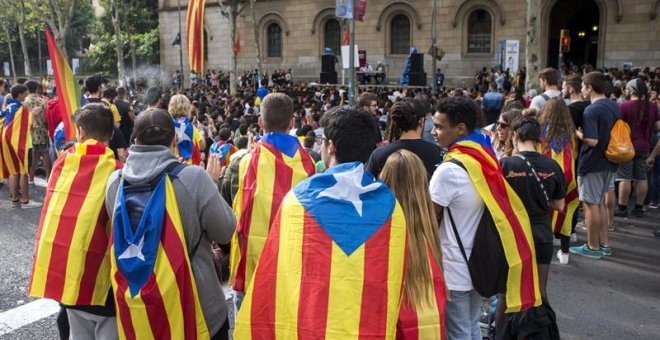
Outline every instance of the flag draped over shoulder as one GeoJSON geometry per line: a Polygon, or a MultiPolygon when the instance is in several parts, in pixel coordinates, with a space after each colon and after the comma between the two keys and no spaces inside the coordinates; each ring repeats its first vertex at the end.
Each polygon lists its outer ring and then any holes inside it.
{"type": "Polygon", "coordinates": [[[416,340],[433,339],[444,340],[446,336],[445,325],[445,306],[447,299],[447,293],[444,279],[441,267],[434,259],[431,249],[429,248],[427,252],[431,272],[433,281],[432,285],[428,288],[432,297],[429,301],[420,301],[417,306],[411,306],[404,294],[404,298],[399,315],[397,326],[397,340],[416,340]]]}
{"type": "MultiPolygon", "coordinates": [[[[111,263],[111,275],[117,311],[117,322],[120,339],[209,339],[209,334],[200,303],[189,257],[179,210],[170,175],[162,175],[146,205],[139,223],[134,229],[127,209],[126,196],[126,183],[122,181],[116,200],[112,226],[110,247],[111,263]]],[[[144,195],[136,195],[133,199],[139,199],[144,195]]]]}
{"type": "Polygon", "coordinates": [[[1,180],[8,177],[9,176],[9,172],[7,168],[7,166],[3,158],[3,141],[1,137],[2,131],[4,125],[5,119],[4,113],[0,111],[0,180],[1,180]]]}
{"type": "Polygon", "coordinates": [[[55,79],[57,96],[64,106],[62,114],[62,120],[64,123],[65,136],[67,141],[71,140],[76,137],[77,131],[75,124],[72,118],[74,114],[82,104],[82,92],[73,74],[72,70],[63,54],[56,44],[49,29],[47,27],[45,30],[50,58],[52,62],[52,66],[55,79]]]}
{"type": "Polygon", "coordinates": [[[20,101],[9,98],[7,108],[4,113],[5,119],[0,132],[2,141],[1,145],[2,149],[1,152],[3,161],[3,165],[7,171],[5,177],[28,173],[28,152],[31,142],[31,133],[32,117],[28,109],[21,105],[20,101]]]}
{"type": "Polygon", "coordinates": [[[476,189],[492,216],[501,239],[506,259],[509,267],[506,288],[507,314],[525,310],[540,305],[541,301],[534,244],[530,222],[523,204],[515,192],[505,180],[499,163],[492,149],[489,138],[477,132],[459,140],[451,146],[445,160],[457,159],[464,165],[476,189]]]}
{"type": "Polygon", "coordinates": [[[297,138],[281,133],[270,133],[262,138],[253,154],[245,156],[242,160],[239,167],[239,187],[233,203],[233,210],[237,220],[237,226],[231,241],[230,270],[230,282],[234,290],[245,293],[246,285],[250,282],[273,221],[284,197],[292,187],[315,173],[315,163],[300,144],[297,138]]]}
{"type": "Polygon", "coordinates": [[[199,165],[201,162],[200,142],[202,138],[198,131],[193,126],[193,125],[188,118],[183,117],[178,119],[173,119],[177,138],[177,144],[174,151],[174,154],[182,157],[186,164],[190,164],[199,165]]]}
{"type": "Polygon", "coordinates": [[[122,165],[115,160],[113,152],[103,144],[94,140],[88,140],[83,143],[76,144],[55,161],[51,177],[48,183],[44,204],[38,228],[31,282],[29,292],[30,296],[49,298],[67,305],[105,305],[110,285],[110,271],[108,253],[109,218],[104,206],[105,198],[105,187],[109,176],[122,165]]]}
{"type": "Polygon", "coordinates": [[[299,184],[287,194],[274,221],[267,241],[237,318],[234,339],[394,339],[401,300],[405,262],[406,234],[405,217],[392,192],[381,181],[375,182],[372,175],[364,171],[363,164],[355,162],[338,165],[299,184]]]}
{"type": "Polygon", "coordinates": [[[187,17],[187,33],[188,55],[191,72],[192,71],[199,73],[203,72],[204,52],[204,37],[203,32],[205,0],[190,0],[188,4],[187,17]]]}
{"type": "Polygon", "coordinates": [[[554,233],[559,233],[565,236],[571,236],[573,217],[577,210],[579,203],[577,184],[576,180],[575,157],[577,150],[570,141],[562,147],[550,147],[544,152],[545,156],[554,160],[561,167],[567,184],[568,184],[564,210],[560,212],[553,210],[552,217],[552,225],[554,233]]]}

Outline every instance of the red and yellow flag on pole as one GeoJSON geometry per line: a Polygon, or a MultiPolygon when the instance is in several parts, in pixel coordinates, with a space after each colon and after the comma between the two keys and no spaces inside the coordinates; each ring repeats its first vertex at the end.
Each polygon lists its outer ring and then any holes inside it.
{"type": "Polygon", "coordinates": [[[445,307],[447,299],[447,293],[444,279],[441,267],[434,259],[431,249],[429,247],[428,252],[428,259],[433,281],[431,286],[428,288],[432,297],[429,301],[423,301],[418,302],[418,306],[412,306],[407,300],[405,294],[398,320],[397,327],[397,340],[416,340],[433,339],[444,340],[446,336],[445,324],[445,307]]]}
{"type": "Polygon", "coordinates": [[[110,175],[122,165],[115,160],[113,152],[103,144],[93,140],[88,140],[83,143],[76,144],[56,160],[48,186],[37,234],[37,238],[31,283],[29,291],[30,296],[49,298],[67,305],[105,305],[111,283],[108,250],[109,218],[104,205],[105,199],[105,187],[110,175]]]}
{"type": "Polygon", "coordinates": [[[509,267],[506,288],[507,314],[526,310],[532,307],[541,305],[541,300],[534,244],[529,218],[525,212],[525,208],[521,200],[503,177],[501,167],[487,138],[476,131],[471,135],[465,137],[451,146],[445,160],[457,159],[464,165],[476,189],[492,216],[501,239],[506,259],[509,267]]]}
{"type": "Polygon", "coordinates": [[[577,151],[573,143],[569,142],[562,149],[556,150],[550,146],[544,154],[558,163],[562,170],[567,184],[568,184],[564,210],[560,212],[553,210],[552,217],[552,227],[554,233],[559,233],[565,236],[571,236],[573,217],[577,210],[579,203],[577,184],[576,180],[575,157],[577,151]]]}
{"type": "Polygon", "coordinates": [[[71,140],[76,137],[77,133],[73,116],[81,105],[82,101],[82,92],[65,57],[61,51],[57,46],[48,27],[45,30],[50,58],[52,63],[53,72],[55,76],[56,91],[58,97],[64,105],[64,110],[62,116],[62,120],[64,124],[65,137],[67,141],[71,140]]]}
{"type": "Polygon", "coordinates": [[[190,70],[201,74],[203,71],[204,53],[204,37],[203,30],[204,20],[205,0],[190,0],[188,4],[187,17],[187,27],[186,25],[187,34],[188,54],[190,70]]]}
{"type": "Polygon", "coordinates": [[[233,210],[237,219],[237,226],[231,242],[230,269],[230,282],[234,290],[245,293],[246,285],[250,282],[269,232],[271,224],[284,197],[293,186],[315,173],[315,165],[313,161],[295,137],[280,133],[272,133],[263,137],[254,153],[243,158],[239,167],[239,188],[233,204],[233,210]]]}
{"type": "Polygon", "coordinates": [[[247,293],[237,317],[234,338],[244,340],[257,339],[394,339],[402,297],[407,233],[404,214],[391,192],[382,182],[375,182],[370,174],[364,172],[362,163],[345,163],[332,168],[299,184],[286,195],[276,216],[252,281],[248,285],[247,293]],[[341,199],[342,193],[354,192],[358,190],[364,194],[357,194],[350,200],[341,199]]]}
{"type": "Polygon", "coordinates": [[[5,177],[28,173],[28,151],[31,146],[31,134],[32,116],[27,108],[26,108],[16,99],[9,99],[7,109],[5,112],[5,120],[0,129],[1,139],[0,145],[2,149],[0,152],[2,156],[3,166],[6,170],[5,177]]]}

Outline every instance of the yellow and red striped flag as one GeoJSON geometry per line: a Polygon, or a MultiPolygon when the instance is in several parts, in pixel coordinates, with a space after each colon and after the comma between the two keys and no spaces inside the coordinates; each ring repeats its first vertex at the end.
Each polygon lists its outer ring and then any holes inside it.
{"type": "MultiPolygon", "coordinates": [[[[7,166],[3,158],[3,140],[0,138],[0,180],[1,180],[8,177],[9,176],[9,172],[7,168],[7,166]]],[[[4,126],[5,118],[4,113],[0,111],[0,137],[1,137],[3,127],[4,126]]]]}
{"type": "Polygon", "coordinates": [[[237,226],[231,242],[230,269],[230,282],[234,290],[244,293],[247,284],[251,279],[263,248],[273,220],[284,197],[292,187],[315,173],[315,163],[299,143],[297,138],[284,133],[270,133],[263,137],[254,153],[243,158],[239,167],[239,188],[233,203],[233,210],[237,220],[237,226]]]}
{"type": "Polygon", "coordinates": [[[115,160],[113,152],[103,144],[94,140],[88,140],[83,143],[76,144],[56,160],[49,183],[38,229],[31,283],[29,292],[30,296],[49,298],[67,305],[104,305],[111,285],[108,252],[109,217],[104,206],[106,184],[109,177],[122,164],[115,160]]]}
{"type": "Polygon", "coordinates": [[[7,177],[22,174],[28,174],[28,151],[31,146],[31,134],[32,116],[27,108],[24,107],[18,99],[9,99],[5,115],[5,119],[0,132],[2,141],[1,144],[2,149],[1,152],[3,160],[3,166],[7,171],[4,175],[7,177]]]}
{"type": "Polygon", "coordinates": [[[464,165],[476,189],[492,216],[501,239],[506,259],[509,266],[506,287],[507,314],[522,311],[541,305],[541,300],[534,244],[529,218],[525,212],[525,207],[520,199],[503,177],[501,167],[491,147],[490,140],[478,131],[454,143],[450,148],[445,160],[457,159],[464,165]]]}
{"type": "Polygon", "coordinates": [[[187,17],[187,24],[186,28],[187,32],[188,56],[191,71],[201,73],[203,72],[204,52],[204,37],[203,30],[204,22],[205,0],[190,0],[188,4],[187,17]]]}
{"type": "Polygon", "coordinates": [[[262,339],[394,339],[402,296],[407,236],[404,214],[389,188],[366,171],[360,162],[340,164],[299,184],[287,194],[274,221],[261,257],[237,317],[234,339],[262,339]]]}
{"type": "Polygon", "coordinates": [[[405,293],[397,325],[397,340],[416,340],[433,339],[444,340],[446,336],[445,325],[445,307],[447,299],[447,293],[444,279],[441,267],[435,260],[431,248],[427,250],[429,264],[433,280],[432,285],[428,287],[429,295],[433,297],[428,301],[420,300],[417,306],[412,306],[406,298],[405,293]]]}
{"type": "Polygon", "coordinates": [[[64,105],[64,110],[61,117],[64,124],[65,139],[68,141],[73,139],[77,136],[77,131],[75,123],[73,119],[74,114],[82,104],[83,95],[80,88],[66,59],[61,51],[57,46],[48,27],[45,30],[49,53],[52,64],[53,72],[55,76],[55,83],[57,96],[64,105]]]}
{"type": "Polygon", "coordinates": [[[572,231],[572,225],[573,217],[577,210],[579,203],[577,184],[576,180],[575,157],[577,151],[572,142],[568,142],[562,148],[548,147],[544,154],[558,163],[562,170],[567,184],[568,184],[564,210],[560,212],[553,210],[552,217],[552,227],[554,233],[559,233],[565,236],[570,236],[572,231]]]}
{"type": "MultiPolygon", "coordinates": [[[[116,199],[111,232],[110,250],[111,276],[117,311],[117,323],[120,339],[210,339],[209,332],[201,307],[195,279],[193,274],[175,192],[169,175],[162,175],[148,202],[144,202],[145,209],[138,225],[133,229],[126,202],[125,182],[121,183],[116,199]]],[[[140,199],[141,195],[137,195],[130,199],[140,199]]]]}

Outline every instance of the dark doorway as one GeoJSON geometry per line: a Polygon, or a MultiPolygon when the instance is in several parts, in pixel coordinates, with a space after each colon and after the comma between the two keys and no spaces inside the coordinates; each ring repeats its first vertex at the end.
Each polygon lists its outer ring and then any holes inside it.
{"type": "Polygon", "coordinates": [[[598,54],[598,47],[599,35],[602,28],[600,24],[600,11],[597,4],[594,0],[559,0],[551,10],[549,24],[547,65],[556,68],[560,67],[559,53],[560,43],[560,30],[565,29],[570,30],[570,52],[562,54],[562,61],[568,66],[574,65],[580,67],[585,64],[589,64],[593,66],[597,66],[598,54]]]}

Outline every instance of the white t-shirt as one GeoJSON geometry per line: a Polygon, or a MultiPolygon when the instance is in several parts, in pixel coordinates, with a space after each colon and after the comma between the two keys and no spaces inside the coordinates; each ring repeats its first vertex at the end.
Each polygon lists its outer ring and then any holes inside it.
{"type": "MultiPolygon", "coordinates": [[[[530,108],[536,109],[539,113],[541,112],[546,102],[546,99],[542,97],[544,96],[542,95],[536,95],[532,100],[530,104],[530,108]]],[[[557,90],[549,90],[542,93],[544,94],[550,99],[557,97],[561,95],[561,91],[557,90]]]]}
{"type": "Polygon", "coordinates": [[[476,231],[485,208],[485,204],[479,195],[466,170],[451,162],[443,162],[435,171],[430,182],[430,192],[433,202],[441,206],[445,207],[440,232],[444,276],[447,287],[451,290],[458,291],[471,291],[473,287],[466,261],[462,255],[452,228],[447,208],[451,210],[454,221],[468,258],[470,256],[476,231]]]}

